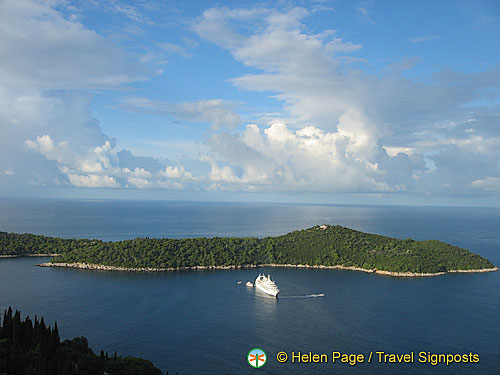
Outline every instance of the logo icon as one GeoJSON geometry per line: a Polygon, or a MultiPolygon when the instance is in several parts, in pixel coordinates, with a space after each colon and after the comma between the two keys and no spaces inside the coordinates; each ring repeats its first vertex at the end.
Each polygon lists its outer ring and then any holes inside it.
{"type": "Polygon", "coordinates": [[[258,348],[253,348],[255,349],[250,350],[247,355],[247,360],[251,367],[258,368],[263,367],[266,362],[267,358],[266,354],[262,349],[258,348]]]}

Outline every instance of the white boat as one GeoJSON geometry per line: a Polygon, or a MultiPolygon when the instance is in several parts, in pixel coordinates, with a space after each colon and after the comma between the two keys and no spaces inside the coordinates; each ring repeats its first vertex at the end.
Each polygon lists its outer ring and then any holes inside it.
{"type": "Polygon", "coordinates": [[[252,282],[248,281],[247,281],[245,285],[248,287],[253,287],[254,286],[252,282]]]}
{"type": "Polygon", "coordinates": [[[255,281],[255,287],[259,289],[267,294],[277,297],[277,296],[280,291],[275,283],[271,278],[269,274],[267,277],[263,274],[259,274],[255,281]]]}

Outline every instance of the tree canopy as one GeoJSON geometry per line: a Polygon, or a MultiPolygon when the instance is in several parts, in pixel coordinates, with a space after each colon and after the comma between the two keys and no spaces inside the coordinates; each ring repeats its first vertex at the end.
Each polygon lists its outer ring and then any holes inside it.
{"type": "Polygon", "coordinates": [[[225,237],[177,239],[138,238],[124,241],[104,242],[99,240],[65,239],[25,234],[17,234],[0,232],[0,254],[19,254],[56,253],[61,255],[53,258],[51,262],[73,263],[78,262],[128,268],[181,268],[201,266],[209,267],[226,266],[242,266],[268,264],[282,264],[320,266],[333,266],[338,265],[397,272],[434,273],[455,270],[473,270],[493,268],[493,264],[486,259],[465,249],[436,240],[424,241],[416,241],[412,239],[400,239],[362,232],[340,226],[323,225],[296,231],[281,236],[260,238],[250,237],[225,237]]]}
{"type": "Polygon", "coordinates": [[[79,337],[69,340],[60,341],[57,323],[52,327],[45,324],[43,317],[39,320],[35,315],[34,321],[28,317],[22,320],[20,311],[13,312],[10,306],[4,313],[0,323],[0,374],[15,375],[36,375],[40,374],[63,375],[96,375],[100,374],[121,375],[141,374],[146,375],[161,375],[161,370],[155,368],[150,361],[133,357],[120,357],[115,354],[110,356],[102,351],[98,357],[88,346],[88,340],[84,337],[79,337]]]}

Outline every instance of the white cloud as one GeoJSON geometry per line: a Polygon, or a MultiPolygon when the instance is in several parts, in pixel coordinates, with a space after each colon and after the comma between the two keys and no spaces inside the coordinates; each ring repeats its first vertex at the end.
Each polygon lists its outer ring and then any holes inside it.
{"type": "Polygon", "coordinates": [[[159,172],[159,175],[162,176],[166,177],[170,179],[181,179],[192,180],[193,178],[192,174],[191,173],[186,171],[182,165],[181,167],[175,166],[167,166],[164,170],[159,172]]]}
{"type": "Polygon", "coordinates": [[[189,58],[193,56],[194,55],[190,52],[189,52],[187,48],[183,46],[171,43],[165,42],[159,44],[160,48],[168,52],[171,52],[179,55],[185,58],[189,58]]]}
{"type": "MultiPolygon", "coordinates": [[[[167,115],[186,122],[209,123],[215,132],[209,132],[198,164],[134,155],[128,150],[115,150],[115,140],[104,134],[89,109],[91,96],[81,90],[122,88],[124,84],[143,79],[146,72],[134,57],[78,21],[82,17],[66,17],[52,5],[63,3],[22,0],[0,3],[0,172],[0,189],[17,189],[28,182],[41,186],[106,187],[140,189],[217,189],[246,191],[384,193],[404,192],[421,194],[464,195],[493,195],[499,193],[500,165],[499,106],[483,103],[497,103],[500,69],[470,74],[443,71],[418,82],[405,78],[400,71],[412,68],[418,59],[410,56],[388,66],[378,76],[353,69],[352,60],[362,62],[364,58],[350,55],[364,53],[360,42],[347,40],[337,31],[312,29],[308,23],[311,12],[302,8],[268,9],[264,8],[244,9],[212,8],[206,11],[191,25],[200,37],[225,49],[251,72],[229,80],[236,88],[269,94],[283,106],[279,109],[256,109],[260,112],[274,112],[256,116],[239,134],[235,131],[241,123],[239,103],[221,99],[199,100],[171,103],[132,96],[122,99],[120,106],[135,112],[149,112],[167,115]]],[[[145,22],[138,5],[123,6],[122,2],[112,1],[109,8],[137,22],[145,22]]],[[[165,43],[162,49],[187,57],[196,43],[191,41],[184,45],[165,43]]],[[[359,5],[360,14],[371,19],[367,2],[359,5]]],[[[414,43],[434,39],[432,34],[412,39],[414,43]]],[[[142,60],[159,60],[152,53],[142,60]]]]}
{"type": "Polygon", "coordinates": [[[123,168],[122,170],[125,174],[130,175],[134,177],[141,178],[150,178],[152,177],[152,173],[148,171],[143,168],[136,167],[133,171],[127,168],[123,168]]]}
{"type": "Polygon", "coordinates": [[[240,123],[240,117],[228,108],[228,103],[223,100],[213,99],[211,100],[202,100],[194,102],[186,102],[175,105],[172,109],[172,115],[180,119],[196,122],[209,122],[214,130],[219,129],[223,127],[228,128],[234,128],[240,123]]]}
{"type": "Polygon", "coordinates": [[[383,147],[389,156],[394,157],[401,153],[401,154],[405,154],[410,155],[414,153],[415,153],[415,149],[410,147],[393,147],[385,146],[383,147]]]}
{"type": "Polygon", "coordinates": [[[146,19],[136,6],[131,5],[117,0],[108,1],[100,2],[102,6],[106,7],[110,12],[117,13],[121,14],[133,21],[138,22],[145,22],[146,19]]]}
{"type": "Polygon", "coordinates": [[[325,44],[325,48],[326,50],[336,54],[349,53],[357,51],[361,49],[362,45],[344,41],[340,38],[333,38],[332,40],[325,44]]]}
{"type": "MultiPolygon", "coordinates": [[[[44,135],[42,136],[38,136],[36,140],[37,141],[28,140],[26,141],[26,145],[30,148],[35,150],[43,154],[49,154],[53,152],[54,148],[54,144],[52,138],[48,135],[44,135]]],[[[63,143],[62,142],[61,146],[65,144],[63,143]]]]}
{"type": "Polygon", "coordinates": [[[37,136],[35,141],[29,139],[25,142],[27,147],[38,152],[44,156],[47,160],[56,161],[60,167],[66,170],[69,168],[76,171],[81,172],[99,173],[111,168],[110,152],[112,147],[108,140],[101,146],[97,146],[92,151],[82,147],[75,149],[68,141],[64,140],[58,142],[54,142],[50,135],[44,135],[42,136],[37,136]]]}
{"type": "Polygon", "coordinates": [[[123,84],[143,79],[146,70],[130,55],[105,38],[77,21],[79,17],[66,17],[60,9],[75,13],[79,10],[59,1],[0,1],[0,106],[0,169],[8,168],[16,171],[0,190],[15,193],[24,189],[28,183],[40,186],[69,185],[94,187],[109,186],[118,186],[115,177],[106,175],[105,171],[112,171],[112,151],[115,141],[103,134],[98,121],[92,117],[89,108],[91,96],[81,91],[91,89],[116,89],[123,84]]]}
{"type": "Polygon", "coordinates": [[[184,186],[179,181],[196,181],[195,177],[182,166],[169,166],[157,172],[138,167],[131,169],[127,167],[119,167],[121,160],[120,153],[129,153],[127,164],[134,159],[139,162],[147,161],[143,165],[152,165],[148,158],[137,158],[126,151],[116,154],[110,142],[106,141],[102,146],[98,146],[91,150],[83,148],[73,148],[68,141],[64,140],[58,142],[53,140],[49,135],[38,136],[35,140],[27,140],[25,143],[28,148],[41,154],[48,160],[56,162],[58,168],[62,175],[67,177],[70,184],[76,187],[101,188],[106,187],[131,187],[141,189],[157,188],[178,189],[184,186]],[[167,182],[164,177],[171,179],[167,182]]]}
{"type": "Polygon", "coordinates": [[[237,21],[254,20],[258,17],[269,13],[269,11],[265,9],[233,9],[233,10],[226,8],[211,8],[204,11],[202,16],[193,24],[193,28],[198,35],[215,43],[224,48],[234,48],[244,40],[244,36],[237,32],[235,27],[229,24],[228,20],[237,21]]]}
{"type": "Polygon", "coordinates": [[[377,23],[375,21],[370,15],[369,9],[365,6],[358,6],[357,10],[359,15],[364,19],[373,25],[377,23]]]}
{"type": "Polygon", "coordinates": [[[411,39],[412,44],[413,43],[420,43],[438,39],[440,39],[440,37],[436,35],[430,34],[426,34],[421,36],[411,39]]]}
{"type": "Polygon", "coordinates": [[[474,180],[471,184],[473,188],[483,189],[481,190],[496,192],[500,192],[500,177],[488,177],[487,179],[481,180],[474,180]]]}
{"type": "MultiPolygon", "coordinates": [[[[382,181],[383,177],[376,164],[370,161],[369,140],[358,134],[337,132],[328,134],[312,125],[295,131],[288,129],[286,125],[277,123],[271,125],[263,131],[256,125],[248,125],[241,138],[216,134],[211,137],[210,144],[215,152],[243,172],[237,176],[233,167],[227,166],[219,167],[214,159],[205,158],[211,165],[211,181],[238,184],[260,185],[264,190],[285,191],[349,192],[393,191],[399,188],[389,186],[382,181]]],[[[342,126],[358,119],[354,116],[346,115],[342,120],[342,126]]]]}
{"type": "MultiPolygon", "coordinates": [[[[249,18],[237,17],[238,11],[221,8],[205,12],[194,28],[200,36],[229,50],[236,60],[255,69],[254,73],[233,78],[231,82],[240,89],[270,93],[283,104],[284,112],[275,117],[267,115],[257,120],[271,125],[263,131],[256,125],[249,126],[241,136],[218,134],[212,136],[209,143],[215,155],[209,162],[216,180],[285,191],[341,191],[374,192],[403,191],[427,194],[431,192],[442,194],[469,194],[472,181],[481,176],[493,178],[500,175],[497,137],[486,136],[485,132],[492,132],[492,127],[482,126],[482,134],[476,134],[482,125],[469,123],[471,103],[482,96],[485,88],[494,89],[500,81],[500,70],[481,73],[464,74],[445,72],[435,75],[429,84],[415,83],[403,77],[398,71],[409,69],[419,60],[414,57],[404,58],[400,63],[387,67],[388,74],[379,77],[348,69],[343,53],[359,52],[361,45],[343,41],[333,30],[315,34],[308,33],[305,20],[308,13],[300,8],[282,12],[261,9],[245,13],[249,18]],[[233,40],[229,43],[221,40],[220,24],[228,34],[224,38],[233,40]],[[469,174],[462,171],[464,165],[472,167],[469,174]],[[478,164],[481,159],[483,163],[482,170],[478,164]],[[453,189],[444,186],[451,183],[453,189]],[[260,17],[257,22],[251,17],[260,17]]],[[[485,111],[489,122],[497,121],[496,109],[492,107],[485,111]]],[[[369,18],[367,3],[358,9],[369,18]]]]}
{"type": "Polygon", "coordinates": [[[141,80],[145,71],[130,55],[103,37],[76,21],[78,17],[65,17],[55,6],[70,9],[60,2],[19,0],[11,2],[0,2],[0,117],[0,170],[6,170],[0,189],[9,192],[22,190],[28,183],[37,186],[70,186],[96,188],[125,186],[129,177],[131,185],[140,187],[160,181],[159,170],[165,166],[154,158],[136,157],[126,150],[116,153],[114,140],[103,134],[98,121],[92,117],[89,107],[92,97],[80,90],[93,89],[114,89],[125,83],[141,80]]]}
{"type": "Polygon", "coordinates": [[[152,187],[152,182],[144,178],[130,177],[128,178],[127,179],[128,183],[133,186],[140,189],[144,189],[152,187]]]}
{"type": "Polygon", "coordinates": [[[121,107],[131,111],[142,112],[152,112],[160,114],[168,114],[180,120],[192,122],[207,123],[211,124],[212,129],[216,130],[222,128],[233,128],[237,127],[241,120],[238,114],[232,111],[233,103],[219,99],[201,100],[193,102],[184,102],[175,104],[147,99],[142,97],[128,97],[122,99],[120,103],[121,107]]]}
{"type": "Polygon", "coordinates": [[[117,87],[122,84],[143,79],[146,73],[142,67],[132,61],[124,52],[95,32],[84,27],[81,23],[65,19],[63,15],[51,7],[51,2],[28,0],[0,1],[0,57],[0,85],[18,88],[26,87],[30,89],[37,88],[50,89],[73,88],[81,89],[117,87]]]}
{"type": "Polygon", "coordinates": [[[186,188],[186,186],[180,182],[179,182],[175,180],[164,180],[162,181],[158,181],[155,186],[155,187],[159,189],[176,190],[181,190],[186,188]]]}
{"type": "Polygon", "coordinates": [[[75,174],[69,173],[68,177],[72,185],[76,187],[95,188],[119,188],[120,184],[116,181],[114,177],[103,175],[94,175],[96,174],[82,175],[75,174]]]}
{"type": "Polygon", "coordinates": [[[241,183],[241,179],[236,176],[232,168],[228,166],[219,167],[216,161],[212,158],[208,156],[202,156],[201,161],[210,163],[211,167],[209,177],[210,181],[218,183],[222,183],[235,184],[241,183]]]}

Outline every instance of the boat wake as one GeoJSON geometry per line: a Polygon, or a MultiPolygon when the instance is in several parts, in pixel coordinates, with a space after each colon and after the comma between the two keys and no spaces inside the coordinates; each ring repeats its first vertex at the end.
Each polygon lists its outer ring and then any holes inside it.
{"type": "Polygon", "coordinates": [[[286,296],[279,295],[278,298],[281,299],[300,299],[313,298],[324,297],[325,295],[324,293],[320,293],[318,294],[314,294],[290,296],[286,296]]]}

